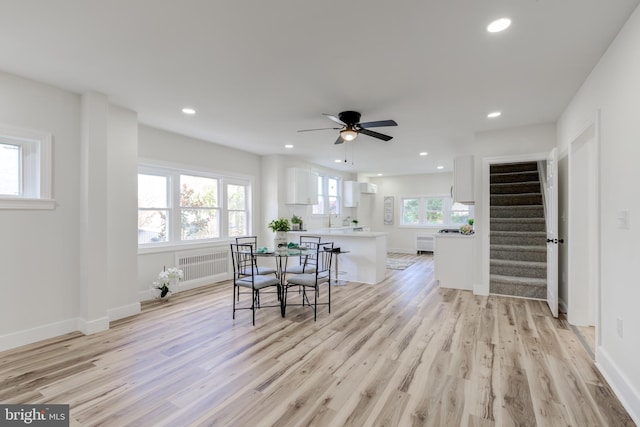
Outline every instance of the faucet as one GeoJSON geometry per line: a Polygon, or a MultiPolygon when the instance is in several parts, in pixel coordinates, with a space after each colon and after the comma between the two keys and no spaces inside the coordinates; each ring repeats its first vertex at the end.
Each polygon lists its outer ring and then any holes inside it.
{"type": "Polygon", "coordinates": [[[329,216],[328,227],[331,228],[331,214],[329,214],[329,216]]]}

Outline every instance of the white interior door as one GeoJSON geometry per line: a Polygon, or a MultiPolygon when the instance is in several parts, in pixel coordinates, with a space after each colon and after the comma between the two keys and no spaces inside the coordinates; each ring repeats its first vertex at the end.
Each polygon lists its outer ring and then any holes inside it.
{"type": "Polygon", "coordinates": [[[545,202],[547,242],[547,302],[554,317],[558,317],[558,246],[559,242],[558,229],[558,182],[557,149],[554,148],[547,157],[546,162],[545,202]]]}

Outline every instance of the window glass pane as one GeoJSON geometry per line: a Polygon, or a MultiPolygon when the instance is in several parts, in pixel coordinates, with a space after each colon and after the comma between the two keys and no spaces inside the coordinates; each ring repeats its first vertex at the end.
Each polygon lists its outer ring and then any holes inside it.
{"type": "Polygon", "coordinates": [[[315,214],[324,214],[324,206],[325,200],[324,196],[320,195],[318,197],[318,204],[312,206],[312,213],[315,214]]]}
{"type": "Polygon", "coordinates": [[[227,205],[229,210],[246,210],[246,204],[245,187],[237,185],[227,185],[227,205]]]}
{"type": "Polygon", "coordinates": [[[168,177],[165,176],[153,175],[138,174],[138,206],[141,208],[168,208],[168,196],[167,189],[168,177]]]}
{"type": "Polygon", "coordinates": [[[7,144],[0,143],[0,194],[16,196],[21,195],[21,147],[17,145],[7,144]]]}
{"type": "Polygon", "coordinates": [[[339,214],[339,206],[336,197],[329,196],[328,200],[329,202],[329,214],[334,215],[339,214]]]}
{"type": "Polygon", "coordinates": [[[454,203],[452,207],[451,214],[451,223],[458,225],[466,224],[470,216],[469,210],[469,206],[458,203],[454,203]]]}
{"type": "Polygon", "coordinates": [[[338,182],[336,179],[330,178],[328,180],[328,195],[331,196],[338,196],[338,182]]]}
{"type": "Polygon", "coordinates": [[[181,211],[181,230],[182,240],[189,240],[215,238],[220,236],[219,229],[219,214],[217,209],[189,209],[183,208],[181,211]]]}
{"type": "Polygon", "coordinates": [[[427,212],[426,217],[427,224],[433,225],[436,224],[443,224],[443,216],[444,218],[443,212],[439,211],[429,211],[431,212],[427,212]]]}
{"type": "Polygon", "coordinates": [[[403,203],[402,222],[404,224],[419,224],[419,199],[403,199],[403,203]]]}
{"type": "Polygon", "coordinates": [[[218,180],[210,178],[200,177],[185,175],[180,175],[180,205],[183,207],[208,207],[212,208],[218,206],[218,180]]]}
{"type": "Polygon", "coordinates": [[[242,236],[247,236],[248,232],[246,225],[247,222],[246,217],[246,212],[242,211],[233,211],[228,213],[229,225],[229,237],[242,236]]]}
{"type": "Polygon", "coordinates": [[[443,199],[429,198],[431,199],[427,199],[427,210],[432,211],[430,210],[435,210],[442,211],[443,209],[443,199]]]}
{"type": "Polygon", "coordinates": [[[161,210],[138,210],[138,243],[142,244],[162,242],[167,242],[166,224],[167,226],[167,211],[161,210]]]}

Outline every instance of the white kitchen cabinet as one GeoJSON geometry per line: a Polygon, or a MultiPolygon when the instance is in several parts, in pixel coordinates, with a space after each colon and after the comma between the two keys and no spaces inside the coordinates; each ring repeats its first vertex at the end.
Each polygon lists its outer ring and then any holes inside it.
{"type": "Polygon", "coordinates": [[[435,278],[439,283],[440,287],[445,288],[451,288],[469,290],[473,290],[473,251],[474,235],[463,235],[456,233],[450,233],[448,234],[436,234],[435,248],[434,253],[434,270],[435,278]]]}
{"type": "Polygon", "coordinates": [[[318,174],[309,169],[299,168],[287,168],[287,193],[286,204],[314,205],[318,203],[318,174]]]}
{"type": "Polygon", "coordinates": [[[358,207],[359,202],[360,198],[360,189],[358,181],[343,181],[343,203],[344,207],[350,208],[354,207],[358,207]]]}
{"type": "Polygon", "coordinates": [[[377,185],[371,183],[365,182],[361,183],[360,184],[360,192],[363,194],[373,194],[377,193],[377,185]]]}
{"type": "Polygon", "coordinates": [[[474,187],[474,158],[471,154],[464,156],[459,156],[454,159],[454,178],[452,194],[454,202],[465,204],[475,204],[474,187]]]}

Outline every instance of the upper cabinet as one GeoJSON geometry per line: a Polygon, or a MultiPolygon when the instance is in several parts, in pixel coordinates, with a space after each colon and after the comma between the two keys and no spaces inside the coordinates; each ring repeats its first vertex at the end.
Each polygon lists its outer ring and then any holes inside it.
{"type": "Polygon", "coordinates": [[[286,184],[287,188],[287,195],[286,204],[314,205],[318,203],[318,174],[309,169],[299,168],[287,168],[287,180],[286,184]]]}
{"type": "Polygon", "coordinates": [[[453,201],[464,204],[475,204],[474,187],[474,157],[471,155],[466,155],[464,156],[459,156],[454,159],[454,179],[452,193],[453,201]]]}
{"type": "Polygon", "coordinates": [[[344,207],[358,207],[360,196],[360,187],[358,181],[343,181],[343,203],[344,207]]]}

